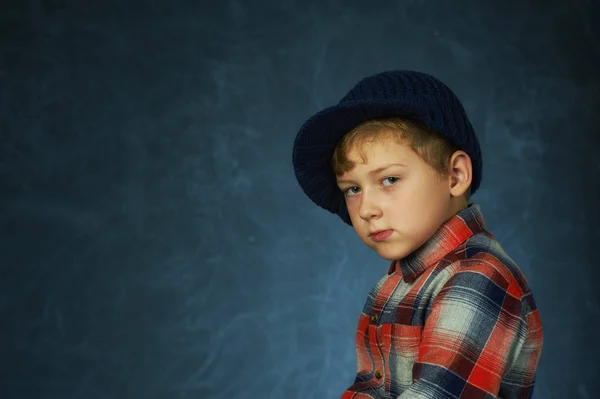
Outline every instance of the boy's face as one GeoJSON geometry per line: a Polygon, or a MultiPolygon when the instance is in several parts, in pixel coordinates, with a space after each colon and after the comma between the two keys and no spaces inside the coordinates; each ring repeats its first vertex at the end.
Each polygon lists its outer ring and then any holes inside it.
{"type": "Polygon", "coordinates": [[[337,178],[339,188],[344,192],[347,208],[355,230],[362,241],[386,260],[396,260],[404,258],[428,240],[441,225],[467,205],[464,198],[456,198],[457,191],[452,174],[443,179],[409,147],[398,143],[392,139],[381,139],[363,145],[362,151],[368,161],[363,164],[357,150],[352,150],[348,155],[349,159],[355,163],[354,169],[337,178]],[[391,235],[383,241],[376,241],[369,233],[377,230],[391,230],[391,235]],[[379,171],[390,164],[400,164],[379,171]]]}

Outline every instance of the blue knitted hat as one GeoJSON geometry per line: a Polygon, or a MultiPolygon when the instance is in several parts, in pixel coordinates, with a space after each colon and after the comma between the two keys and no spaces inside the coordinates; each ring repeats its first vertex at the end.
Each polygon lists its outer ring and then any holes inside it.
{"type": "Polygon", "coordinates": [[[341,100],[338,104],[322,110],[306,121],[299,131],[294,142],[292,159],[296,178],[306,195],[319,206],[338,215],[347,225],[352,225],[341,190],[337,187],[336,180],[331,164],[333,153],[340,139],[348,132],[361,123],[368,120],[387,117],[403,117],[420,121],[432,130],[437,132],[450,139],[471,157],[473,171],[471,189],[472,195],[478,189],[482,175],[482,162],[480,146],[471,124],[459,99],[446,85],[434,77],[423,73],[412,71],[387,71],[365,78],[356,84],[341,100]]]}

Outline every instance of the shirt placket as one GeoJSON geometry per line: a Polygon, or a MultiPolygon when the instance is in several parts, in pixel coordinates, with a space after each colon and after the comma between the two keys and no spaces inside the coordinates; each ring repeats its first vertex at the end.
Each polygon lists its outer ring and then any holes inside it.
{"type": "Polygon", "coordinates": [[[386,365],[384,357],[382,353],[378,336],[377,331],[380,325],[381,316],[385,306],[389,299],[389,297],[394,290],[390,288],[396,286],[399,276],[392,276],[385,282],[376,294],[369,318],[368,333],[370,350],[373,360],[373,375],[378,385],[386,386],[390,385],[385,383],[386,378],[389,378],[389,374],[386,369],[386,365]]]}

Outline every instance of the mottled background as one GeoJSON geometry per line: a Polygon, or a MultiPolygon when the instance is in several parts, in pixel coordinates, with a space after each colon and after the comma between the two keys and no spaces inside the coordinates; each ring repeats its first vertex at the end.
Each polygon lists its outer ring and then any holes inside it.
{"type": "Polygon", "coordinates": [[[353,381],[355,369],[354,333],[369,288],[386,273],[388,264],[360,242],[353,230],[306,198],[295,180],[291,163],[292,141],[301,123],[319,109],[338,101],[359,78],[387,69],[408,68],[435,74],[453,88],[462,100],[480,137],[485,165],[482,186],[473,199],[481,205],[489,228],[527,275],[539,307],[545,328],[545,344],[538,372],[536,399],[600,398],[597,334],[600,310],[598,290],[599,195],[600,6],[594,1],[293,1],[27,1],[5,0],[0,7],[0,350],[0,397],[4,399],[187,398],[337,398],[353,381]]]}

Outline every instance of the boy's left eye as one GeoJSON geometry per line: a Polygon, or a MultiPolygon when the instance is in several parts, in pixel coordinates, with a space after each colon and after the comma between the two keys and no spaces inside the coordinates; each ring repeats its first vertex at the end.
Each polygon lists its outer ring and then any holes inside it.
{"type": "Polygon", "coordinates": [[[381,181],[390,180],[390,179],[395,180],[390,183],[393,184],[399,179],[395,177],[387,177],[385,178],[381,181]]]}

